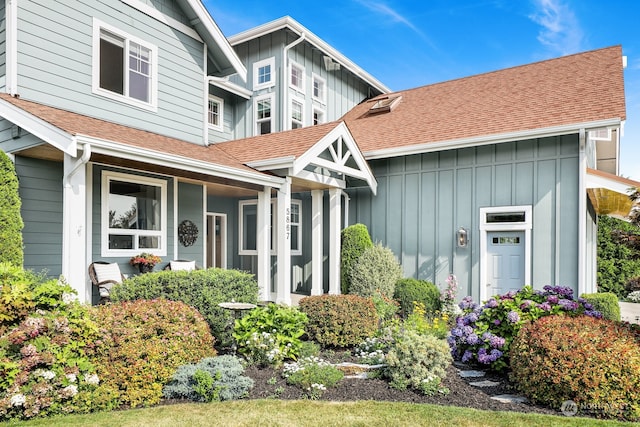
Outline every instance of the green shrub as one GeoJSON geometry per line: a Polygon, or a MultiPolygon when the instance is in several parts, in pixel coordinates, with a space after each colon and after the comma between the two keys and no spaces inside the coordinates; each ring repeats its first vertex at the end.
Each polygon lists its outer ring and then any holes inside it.
{"type": "Polygon", "coordinates": [[[402,276],[402,269],[398,261],[392,251],[379,243],[366,249],[354,264],[349,274],[350,280],[350,284],[349,293],[365,297],[372,297],[377,291],[390,298],[393,297],[395,286],[402,276]]]}
{"type": "Polygon", "coordinates": [[[344,377],[344,373],[329,363],[317,357],[303,358],[296,362],[285,364],[282,374],[288,384],[295,385],[308,392],[310,398],[314,399],[319,398],[328,387],[333,387],[344,377]]]}
{"type": "Polygon", "coordinates": [[[399,309],[399,305],[397,301],[384,295],[379,292],[375,292],[371,299],[374,305],[379,319],[381,323],[385,323],[394,319],[399,309]]]}
{"type": "Polygon", "coordinates": [[[364,224],[354,224],[342,230],[341,235],[341,291],[344,295],[350,293],[350,272],[352,267],[363,252],[368,248],[374,246],[367,228],[364,224]]]}
{"type": "Polygon", "coordinates": [[[597,264],[598,269],[597,274],[598,292],[614,292],[620,300],[628,294],[625,288],[629,280],[640,275],[640,228],[625,221],[606,216],[598,216],[598,225],[597,264]]]}
{"type": "Polygon", "coordinates": [[[206,322],[197,310],[183,303],[165,300],[138,301],[117,303],[93,307],[91,313],[92,320],[100,326],[100,336],[90,350],[89,354],[102,381],[118,390],[120,394],[120,403],[134,407],[141,405],[153,405],[161,399],[163,385],[169,381],[179,366],[215,355],[213,340],[206,322]]]}
{"type": "Polygon", "coordinates": [[[217,357],[206,358],[195,364],[191,364],[180,366],[169,383],[163,389],[164,398],[175,399],[186,399],[205,402],[238,399],[246,395],[254,383],[252,379],[242,375],[245,371],[237,356],[224,355],[217,357]]]}
{"type": "Polygon", "coordinates": [[[235,321],[234,336],[238,344],[238,351],[245,356],[250,363],[263,366],[270,365],[279,366],[286,359],[294,359],[298,356],[301,346],[301,338],[304,334],[307,321],[307,315],[296,308],[275,304],[270,304],[265,307],[256,308],[242,318],[235,321]]]}
{"type": "Polygon", "coordinates": [[[21,205],[18,188],[19,186],[14,164],[4,152],[0,149],[0,225],[0,262],[7,262],[12,264],[17,267],[23,267],[23,248],[22,231],[24,224],[20,213],[21,205]]]}
{"type": "Polygon", "coordinates": [[[29,273],[21,273],[12,267],[1,272],[3,287],[16,290],[15,281],[28,284],[29,291],[30,311],[22,316],[25,298],[19,297],[4,301],[5,307],[12,308],[12,303],[20,302],[20,316],[15,316],[12,322],[5,324],[5,331],[0,339],[0,420],[38,417],[76,412],[113,409],[116,405],[117,392],[101,382],[94,366],[86,353],[86,348],[96,340],[98,328],[89,318],[87,307],[74,302],[65,302],[63,296],[73,292],[70,286],[54,279],[38,283],[36,278],[29,273]]]}
{"type": "Polygon", "coordinates": [[[446,388],[442,387],[441,382],[446,375],[447,369],[451,362],[451,356],[449,347],[446,341],[431,335],[421,335],[410,329],[398,328],[394,334],[394,339],[391,343],[386,358],[387,367],[384,375],[390,379],[390,386],[400,389],[412,388],[421,392],[426,395],[431,395],[437,393],[447,393],[446,388]]]}
{"type": "Polygon", "coordinates": [[[441,310],[440,292],[436,285],[427,281],[410,278],[406,278],[398,281],[396,284],[393,298],[399,302],[401,314],[405,319],[413,312],[414,302],[423,304],[427,313],[432,313],[441,310]]]}
{"type": "Polygon", "coordinates": [[[599,311],[602,315],[603,318],[615,321],[620,321],[621,318],[620,307],[617,296],[613,293],[607,292],[600,292],[602,293],[586,294],[581,295],[581,297],[593,306],[594,310],[599,311]]]}
{"type": "Polygon", "coordinates": [[[360,297],[356,295],[322,295],[306,297],[301,300],[299,304],[300,310],[307,314],[309,320],[306,327],[308,337],[323,346],[349,347],[357,344],[366,338],[373,335],[377,329],[378,319],[375,307],[371,299],[360,297]]]}
{"type": "Polygon", "coordinates": [[[511,360],[512,378],[520,389],[529,399],[557,408],[566,400],[573,400],[579,408],[593,408],[597,410],[593,415],[636,420],[640,418],[640,348],[632,333],[627,328],[608,320],[588,317],[548,316],[523,326],[511,346],[511,360]]]}
{"type": "Polygon", "coordinates": [[[253,275],[235,270],[213,269],[189,271],[163,271],[139,275],[127,280],[122,284],[113,287],[111,293],[111,301],[120,301],[144,299],[149,300],[160,298],[182,302],[197,309],[207,321],[219,347],[229,347],[232,342],[231,331],[229,326],[233,321],[233,316],[231,312],[218,306],[219,303],[232,301],[251,303],[257,303],[258,293],[258,287],[253,275]]]}

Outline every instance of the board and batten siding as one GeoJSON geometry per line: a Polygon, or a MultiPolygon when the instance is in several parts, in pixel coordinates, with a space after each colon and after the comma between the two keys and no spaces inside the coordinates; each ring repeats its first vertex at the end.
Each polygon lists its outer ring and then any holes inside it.
{"type": "Polygon", "coordinates": [[[197,143],[203,143],[204,92],[203,73],[203,44],[136,10],[118,0],[80,0],[72,2],[33,1],[19,2],[18,21],[18,52],[19,92],[22,98],[33,100],[67,110],[197,143]],[[140,108],[92,93],[92,69],[93,17],[122,31],[156,46],[158,50],[158,75],[157,112],[140,108]]]}
{"type": "Polygon", "coordinates": [[[16,172],[19,178],[19,192],[22,204],[21,213],[24,223],[23,235],[24,253],[24,267],[39,272],[46,269],[48,276],[57,277],[62,273],[63,188],[62,184],[63,172],[63,167],[62,163],[17,156],[15,160],[16,172]]]}
{"type": "Polygon", "coordinates": [[[367,225],[374,242],[381,242],[392,250],[402,264],[405,276],[431,281],[443,288],[450,273],[455,273],[459,283],[459,298],[469,295],[479,299],[480,267],[480,207],[532,205],[532,285],[537,288],[550,284],[569,286],[577,291],[578,269],[578,218],[579,206],[578,183],[578,135],[561,136],[429,153],[371,161],[370,165],[378,182],[378,195],[372,196],[369,189],[347,190],[351,200],[349,210],[349,224],[358,222],[367,225]],[[469,230],[470,244],[466,249],[455,246],[455,233],[460,226],[469,230]]]}
{"type": "Polygon", "coordinates": [[[5,93],[6,89],[6,30],[7,22],[6,17],[5,2],[0,0],[0,91],[5,93]]]}
{"type": "MultiPolygon", "coordinates": [[[[184,247],[179,241],[176,243],[178,250],[178,259],[189,260],[195,260],[198,266],[203,266],[204,262],[203,253],[207,238],[206,227],[203,223],[204,210],[203,191],[202,185],[184,183],[180,182],[178,185],[178,217],[176,223],[179,226],[182,221],[188,220],[195,224],[198,229],[198,235],[194,245],[184,247]]],[[[171,261],[169,252],[165,261],[171,261]]]]}

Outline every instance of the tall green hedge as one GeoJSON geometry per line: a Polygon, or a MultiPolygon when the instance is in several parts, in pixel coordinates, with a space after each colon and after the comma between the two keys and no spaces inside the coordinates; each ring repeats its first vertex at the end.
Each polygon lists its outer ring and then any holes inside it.
{"type": "Polygon", "coordinates": [[[640,276],[640,228],[621,220],[601,215],[598,219],[598,237],[597,260],[598,265],[597,278],[598,292],[612,292],[619,298],[625,298],[628,293],[625,288],[630,279],[640,276]]]}
{"type": "Polygon", "coordinates": [[[366,249],[373,246],[373,244],[366,225],[358,223],[347,227],[341,232],[341,292],[348,295],[350,287],[350,273],[353,266],[366,249]]]}
{"type": "Polygon", "coordinates": [[[4,152],[0,150],[0,262],[7,262],[19,267],[23,267],[23,251],[22,230],[24,225],[20,214],[21,202],[18,190],[18,180],[13,162],[4,152]]]}
{"type": "Polygon", "coordinates": [[[227,270],[215,268],[191,271],[166,271],[154,272],[135,276],[112,288],[110,297],[114,301],[120,301],[144,299],[148,300],[162,298],[174,301],[180,301],[197,309],[206,320],[216,341],[216,346],[227,346],[231,343],[233,324],[232,314],[229,310],[219,307],[218,303],[234,301],[238,302],[257,303],[258,293],[258,285],[253,275],[236,270],[227,270]]]}

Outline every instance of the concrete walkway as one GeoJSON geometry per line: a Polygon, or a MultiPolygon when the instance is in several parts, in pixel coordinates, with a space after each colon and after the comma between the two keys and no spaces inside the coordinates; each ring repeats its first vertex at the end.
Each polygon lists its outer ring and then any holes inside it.
{"type": "Polygon", "coordinates": [[[626,321],[632,323],[640,324],[640,303],[636,303],[620,302],[621,318],[622,321],[626,321]]]}

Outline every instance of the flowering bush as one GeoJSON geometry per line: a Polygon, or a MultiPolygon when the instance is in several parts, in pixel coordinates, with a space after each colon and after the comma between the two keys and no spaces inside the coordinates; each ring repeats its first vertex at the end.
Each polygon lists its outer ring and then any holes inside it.
{"type": "Polygon", "coordinates": [[[558,408],[566,400],[574,401],[580,411],[591,412],[593,416],[622,418],[630,420],[640,420],[640,342],[627,327],[616,322],[588,317],[549,316],[523,326],[512,344],[511,351],[512,378],[521,390],[529,399],[558,408]]]}
{"type": "Polygon", "coordinates": [[[454,274],[450,274],[446,280],[447,285],[445,289],[441,291],[440,299],[442,307],[442,311],[450,315],[454,314],[456,311],[456,305],[455,301],[457,300],[458,284],[456,276],[454,274]]]}
{"type": "Polygon", "coordinates": [[[344,373],[321,358],[313,357],[302,358],[296,362],[292,363],[285,363],[282,374],[288,384],[295,385],[308,392],[310,399],[316,399],[320,397],[327,387],[333,387],[344,377],[344,373]]]}
{"type": "Polygon", "coordinates": [[[364,341],[354,348],[353,353],[359,360],[362,364],[375,365],[385,363],[386,353],[389,347],[389,343],[382,337],[370,337],[364,340],[364,341]]]}
{"type": "Polygon", "coordinates": [[[457,317],[455,325],[448,340],[454,358],[463,362],[474,362],[489,366],[498,371],[505,369],[508,365],[508,353],[511,342],[522,325],[528,321],[555,314],[578,315],[583,314],[594,317],[601,317],[600,313],[594,310],[592,305],[581,298],[574,300],[572,288],[557,286],[545,286],[542,291],[534,291],[531,286],[526,286],[518,291],[511,291],[503,295],[491,298],[482,305],[478,305],[469,297],[464,298],[459,305],[463,313],[457,317]]]}
{"type": "Polygon", "coordinates": [[[249,362],[261,366],[271,365],[278,366],[282,364],[285,359],[296,359],[300,351],[301,345],[301,337],[305,331],[305,326],[308,320],[307,315],[296,308],[275,304],[269,304],[268,306],[254,309],[242,318],[236,320],[233,334],[238,344],[238,351],[246,357],[249,362]]]}
{"type": "Polygon", "coordinates": [[[139,265],[144,265],[152,268],[163,260],[158,256],[148,253],[143,252],[141,254],[134,256],[130,259],[130,264],[134,266],[139,265]]]}
{"type": "Polygon", "coordinates": [[[638,291],[634,291],[628,294],[626,299],[628,302],[639,303],[640,303],[640,290],[638,291]]]}
{"type": "Polygon", "coordinates": [[[414,307],[412,312],[404,323],[404,328],[412,329],[422,335],[433,335],[441,339],[446,339],[449,332],[449,328],[448,324],[449,320],[449,315],[445,312],[441,313],[437,312],[431,313],[427,313],[423,304],[421,303],[414,303],[414,307]]]}

